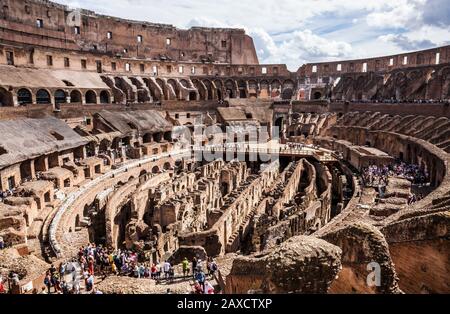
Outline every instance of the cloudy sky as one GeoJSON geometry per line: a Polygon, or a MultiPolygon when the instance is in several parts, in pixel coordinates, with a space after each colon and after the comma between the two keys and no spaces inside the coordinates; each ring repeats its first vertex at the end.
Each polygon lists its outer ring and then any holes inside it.
{"type": "Polygon", "coordinates": [[[245,28],[248,34],[253,37],[259,58],[261,63],[286,63],[291,70],[296,70],[302,63],[341,59],[378,56],[428,48],[450,43],[450,0],[223,0],[219,2],[206,0],[55,0],[71,7],[80,7],[93,10],[99,13],[137,20],[171,24],[181,28],[188,28],[192,26],[227,27],[236,27],[245,28]]]}

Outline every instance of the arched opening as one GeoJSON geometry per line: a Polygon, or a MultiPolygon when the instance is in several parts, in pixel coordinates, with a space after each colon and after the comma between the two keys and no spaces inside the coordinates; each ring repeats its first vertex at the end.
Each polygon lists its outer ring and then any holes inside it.
{"type": "Polygon", "coordinates": [[[152,173],[155,174],[159,173],[159,171],[160,171],[158,166],[154,166],[152,169],[152,173]]]}
{"type": "Polygon", "coordinates": [[[242,98],[247,98],[247,89],[246,82],[242,80],[241,79],[238,83],[239,91],[239,97],[242,98]]]}
{"type": "Polygon", "coordinates": [[[105,104],[110,103],[110,99],[109,94],[107,91],[104,90],[100,92],[100,102],[101,104],[105,104]]]}
{"type": "Polygon", "coordinates": [[[97,102],[97,97],[95,92],[91,90],[88,90],[85,95],[85,99],[87,104],[96,104],[97,102]]]}
{"type": "Polygon", "coordinates": [[[144,133],[143,139],[143,143],[151,143],[153,139],[153,137],[151,133],[146,133],[145,135],[144,133]]]}
{"type": "Polygon", "coordinates": [[[272,98],[276,98],[280,96],[281,94],[281,85],[280,81],[276,80],[274,80],[271,84],[271,96],[272,98]]]}
{"type": "Polygon", "coordinates": [[[204,80],[203,83],[205,85],[207,92],[208,96],[207,94],[207,99],[209,100],[213,100],[214,96],[213,90],[212,87],[212,83],[208,80],[204,80]]]}
{"type": "Polygon", "coordinates": [[[163,134],[159,132],[158,133],[154,133],[153,136],[153,141],[158,143],[162,142],[163,136],[163,134]]]}
{"type": "Polygon", "coordinates": [[[180,96],[178,95],[180,94],[179,91],[176,81],[172,79],[170,79],[166,82],[168,82],[168,86],[169,84],[172,88],[175,94],[177,100],[180,96]]]}
{"type": "Polygon", "coordinates": [[[189,101],[196,101],[197,99],[197,93],[193,91],[192,90],[189,94],[189,101]]]}
{"type": "Polygon", "coordinates": [[[0,87],[0,107],[7,106],[13,106],[13,103],[12,94],[5,89],[0,87]]]}
{"type": "Polygon", "coordinates": [[[251,79],[248,83],[248,97],[251,98],[257,98],[258,90],[258,86],[256,81],[252,80],[251,79]]]}
{"type": "Polygon", "coordinates": [[[290,88],[286,88],[288,89],[284,89],[282,93],[282,99],[284,100],[288,100],[292,99],[293,94],[293,90],[290,88]]]}
{"type": "Polygon", "coordinates": [[[318,91],[313,94],[313,99],[318,100],[322,98],[322,96],[321,92],[318,92],[318,91]]]}
{"type": "Polygon", "coordinates": [[[169,162],[165,162],[167,163],[164,163],[163,168],[166,170],[170,170],[171,168],[171,164],[169,162]]]}
{"type": "Polygon", "coordinates": [[[102,152],[106,152],[111,145],[111,142],[107,139],[102,139],[99,146],[99,151],[102,152]]]}
{"type": "Polygon", "coordinates": [[[17,93],[18,101],[19,105],[30,104],[32,103],[32,95],[30,91],[28,89],[22,88],[23,89],[19,89],[17,93]]]}
{"type": "Polygon", "coordinates": [[[147,173],[147,172],[145,169],[141,171],[139,175],[139,177],[145,176],[147,173]]]}
{"type": "Polygon", "coordinates": [[[56,90],[54,94],[55,104],[67,103],[66,95],[65,91],[58,89],[60,90],[56,90]]]}
{"type": "Polygon", "coordinates": [[[50,95],[48,91],[44,89],[41,89],[37,91],[36,96],[36,103],[39,104],[47,104],[51,103],[50,95]]]}
{"type": "Polygon", "coordinates": [[[198,92],[200,97],[200,100],[207,100],[207,91],[205,86],[204,85],[204,84],[197,80],[194,80],[192,81],[198,92]]]}
{"type": "Polygon", "coordinates": [[[235,85],[233,81],[229,80],[225,83],[225,84],[227,96],[229,98],[236,98],[235,85]]]}
{"type": "Polygon", "coordinates": [[[166,90],[165,91],[165,86],[164,81],[163,81],[160,79],[156,79],[156,81],[161,90],[163,94],[162,98],[167,99],[168,96],[166,90]]]}
{"type": "Polygon", "coordinates": [[[70,102],[73,103],[82,103],[82,96],[81,92],[77,90],[72,90],[70,94],[70,102]]]}
{"type": "Polygon", "coordinates": [[[264,99],[269,98],[270,94],[269,93],[269,85],[268,81],[264,80],[260,82],[260,85],[259,98],[263,98],[264,99]]]}

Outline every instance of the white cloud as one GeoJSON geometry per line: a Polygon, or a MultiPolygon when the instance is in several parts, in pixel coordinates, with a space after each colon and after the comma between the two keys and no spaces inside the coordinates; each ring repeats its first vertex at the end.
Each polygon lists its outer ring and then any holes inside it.
{"type": "Polygon", "coordinates": [[[393,6],[387,10],[382,10],[371,13],[367,15],[367,23],[369,26],[381,28],[402,28],[410,26],[412,24],[416,24],[421,21],[422,16],[422,12],[417,8],[424,3],[424,0],[402,0],[398,1],[392,1],[393,6]]]}

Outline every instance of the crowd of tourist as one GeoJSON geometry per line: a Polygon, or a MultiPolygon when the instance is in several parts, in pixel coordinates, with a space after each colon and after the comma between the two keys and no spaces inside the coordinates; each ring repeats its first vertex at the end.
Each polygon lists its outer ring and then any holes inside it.
{"type": "MultiPolygon", "coordinates": [[[[158,283],[164,281],[172,284],[175,278],[179,278],[189,280],[194,280],[193,289],[192,293],[201,294],[210,294],[214,293],[214,288],[207,280],[208,276],[213,277],[217,269],[217,263],[210,257],[206,262],[206,274],[204,270],[204,262],[194,257],[191,262],[185,257],[181,264],[183,274],[176,277],[175,266],[168,261],[151,264],[147,262],[144,254],[129,250],[112,250],[100,245],[91,244],[78,250],[78,255],[75,260],[80,267],[81,277],[83,279],[86,293],[100,294],[101,292],[94,287],[95,275],[105,278],[110,275],[123,276],[154,280],[158,283]]],[[[45,275],[44,283],[47,288],[47,293],[51,293],[52,287],[54,293],[67,294],[80,294],[80,284],[77,278],[77,272],[73,262],[61,263],[58,270],[53,264],[45,275]],[[71,284],[69,285],[64,278],[71,278],[71,284]]]]}
{"type": "Polygon", "coordinates": [[[418,165],[412,164],[408,164],[400,161],[390,165],[384,165],[380,166],[376,165],[371,165],[368,167],[362,169],[362,177],[366,186],[373,186],[371,187],[380,186],[387,187],[389,181],[389,177],[398,177],[406,179],[410,181],[414,184],[422,185],[429,182],[429,176],[425,169],[421,169],[418,165]]]}
{"type": "Polygon", "coordinates": [[[450,104],[450,99],[425,99],[427,100],[421,99],[411,99],[399,100],[392,98],[388,99],[377,100],[339,100],[333,99],[329,101],[331,102],[338,103],[342,103],[346,102],[351,103],[392,103],[390,104],[399,103],[418,103],[422,104],[431,103],[437,103],[450,104]]]}

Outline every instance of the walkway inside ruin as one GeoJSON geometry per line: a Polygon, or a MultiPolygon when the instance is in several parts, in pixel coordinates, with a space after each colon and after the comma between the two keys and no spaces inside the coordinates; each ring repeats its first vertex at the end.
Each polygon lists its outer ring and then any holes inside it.
{"type": "Polygon", "coordinates": [[[61,257],[61,248],[57,239],[56,233],[63,214],[68,211],[77,199],[102,182],[115,176],[121,173],[127,172],[131,169],[142,166],[143,164],[156,161],[163,158],[176,156],[181,157],[190,152],[189,150],[176,150],[171,152],[161,154],[157,156],[150,156],[142,159],[130,161],[125,163],[116,169],[108,172],[94,179],[73,192],[67,195],[53,218],[49,228],[49,240],[52,249],[58,258],[61,257]]]}

